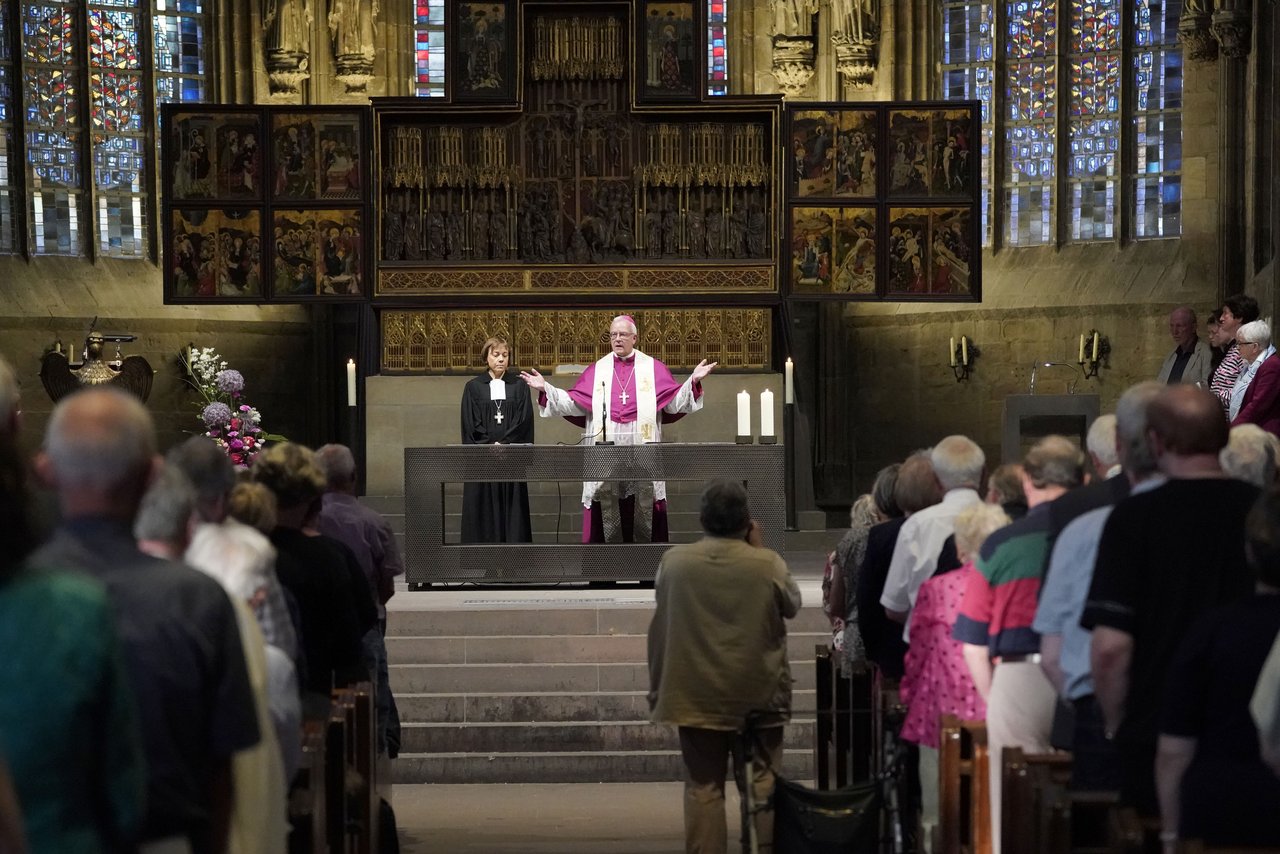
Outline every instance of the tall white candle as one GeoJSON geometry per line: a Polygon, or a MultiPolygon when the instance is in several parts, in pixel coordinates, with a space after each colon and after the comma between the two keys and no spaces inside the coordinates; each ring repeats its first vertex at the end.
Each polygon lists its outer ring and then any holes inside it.
{"type": "Polygon", "coordinates": [[[967,336],[961,336],[961,365],[968,367],[969,363],[968,341],[967,336]]]}
{"type": "Polygon", "coordinates": [[[1079,354],[1078,363],[1083,364],[1085,360],[1085,335],[1081,333],[1079,341],[1079,354]]]}
{"type": "Polygon", "coordinates": [[[353,407],[357,405],[357,393],[356,366],[353,359],[349,359],[346,367],[347,377],[347,388],[348,406],[353,407]]]}
{"type": "Polygon", "coordinates": [[[1091,361],[1095,363],[1098,361],[1099,355],[1099,333],[1094,332],[1092,339],[1092,354],[1091,361]]]}
{"type": "Polygon", "coordinates": [[[760,408],[761,412],[760,421],[761,426],[760,433],[762,437],[775,435],[774,418],[774,395],[771,390],[765,389],[760,396],[760,408]]]}
{"type": "Polygon", "coordinates": [[[751,403],[749,394],[745,389],[737,395],[737,435],[742,436],[751,436],[751,418],[750,411],[751,403]]]}
{"type": "Polygon", "coordinates": [[[955,344],[955,338],[951,337],[949,340],[948,357],[949,355],[949,366],[954,367],[956,366],[955,344]]]}
{"type": "Polygon", "coordinates": [[[794,365],[792,359],[788,357],[785,364],[784,387],[784,404],[794,404],[794,365]]]}

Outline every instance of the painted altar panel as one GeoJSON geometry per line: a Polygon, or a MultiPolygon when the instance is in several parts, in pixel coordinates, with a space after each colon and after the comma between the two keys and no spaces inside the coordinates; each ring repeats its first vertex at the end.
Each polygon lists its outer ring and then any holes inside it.
{"type": "Polygon", "coordinates": [[[981,190],[979,157],[972,144],[979,127],[979,104],[958,102],[862,103],[857,104],[811,103],[787,109],[786,144],[787,148],[784,252],[781,267],[789,298],[808,300],[979,301],[981,297],[981,190]]]}
{"type": "Polygon", "coordinates": [[[369,112],[358,108],[277,106],[254,108],[166,103],[161,110],[162,134],[173,143],[166,147],[162,173],[162,220],[165,234],[164,289],[165,303],[239,302],[337,302],[367,300],[372,266],[368,224],[372,218],[367,149],[369,112]]]}

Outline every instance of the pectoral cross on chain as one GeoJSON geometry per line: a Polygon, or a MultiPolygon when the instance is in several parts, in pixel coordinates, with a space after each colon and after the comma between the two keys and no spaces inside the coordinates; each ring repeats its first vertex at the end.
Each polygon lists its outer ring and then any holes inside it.
{"type": "Polygon", "coordinates": [[[495,421],[500,424],[504,421],[504,417],[501,411],[498,411],[495,416],[495,421]]]}
{"type": "Polygon", "coordinates": [[[627,391],[624,389],[620,394],[621,401],[624,406],[627,404],[629,396],[627,391]]]}

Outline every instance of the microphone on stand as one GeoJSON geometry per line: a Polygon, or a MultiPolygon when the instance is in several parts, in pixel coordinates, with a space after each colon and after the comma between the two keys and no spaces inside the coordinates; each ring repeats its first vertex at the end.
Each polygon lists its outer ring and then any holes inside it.
{"type": "Polygon", "coordinates": [[[600,384],[602,390],[601,399],[601,423],[600,440],[594,444],[605,446],[612,445],[615,443],[607,439],[607,390],[603,380],[600,384]]]}

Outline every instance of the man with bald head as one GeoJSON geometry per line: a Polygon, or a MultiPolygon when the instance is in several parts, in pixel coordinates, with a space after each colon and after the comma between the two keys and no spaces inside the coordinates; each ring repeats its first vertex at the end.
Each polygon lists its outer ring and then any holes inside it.
{"type": "Polygon", "coordinates": [[[1090,663],[1096,697],[1108,735],[1117,744],[1122,766],[1121,794],[1123,802],[1146,816],[1158,816],[1153,770],[1165,676],[1175,650],[1194,619],[1207,610],[1250,595],[1254,584],[1244,553],[1246,515],[1260,492],[1255,486],[1225,476],[1218,457],[1229,437],[1220,401],[1209,391],[1185,385],[1167,387],[1147,407],[1147,423],[1156,468],[1168,479],[1163,486],[1119,501],[1107,520],[1099,544],[1095,569],[1080,624],[1092,631],[1090,663]]]}
{"type": "Polygon", "coordinates": [[[111,602],[141,722],[147,766],[147,812],[142,830],[142,852],[188,850],[198,854],[226,851],[232,789],[230,772],[232,754],[258,743],[259,734],[234,608],[217,581],[183,564],[146,555],[139,550],[130,531],[148,486],[161,466],[152,419],[137,399],[113,388],[84,389],[60,402],[53,412],[36,464],[37,472],[56,492],[64,519],[52,541],[32,556],[32,565],[79,569],[104,583],[111,602]]]}
{"type": "MultiPolygon", "coordinates": [[[[618,315],[609,327],[610,353],[593,363],[567,392],[548,383],[536,369],[519,374],[529,387],[539,392],[540,417],[561,416],[584,429],[585,445],[603,441],[624,446],[662,441],[662,424],[670,423],[702,408],[702,381],[718,364],[702,360],[683,384],[675,382],[669,369],[660,361],[636,349],[638,329],[632,316],[618,315]]],[[[582,542],[631,541],[666,542],[668,538],[665,482],[648,482],[584,482],[582,500],[584,507],[582,542]],[[643,491],[646,501],[638,500],[643,491]]]]}
{"type": "Polygon", "coordinates": [[[1176,349],[1166,357],[1157,378],[1159,382],[1171,384],[1179,383],[1198,384],[1207,384],[1213,368],[1212,350],[1208,342],[1199,338],[1197,332],[1197,317],[1191,307],[1183,306],[1173,310],[1169,317],[1169,330],[1176,349]]]}

